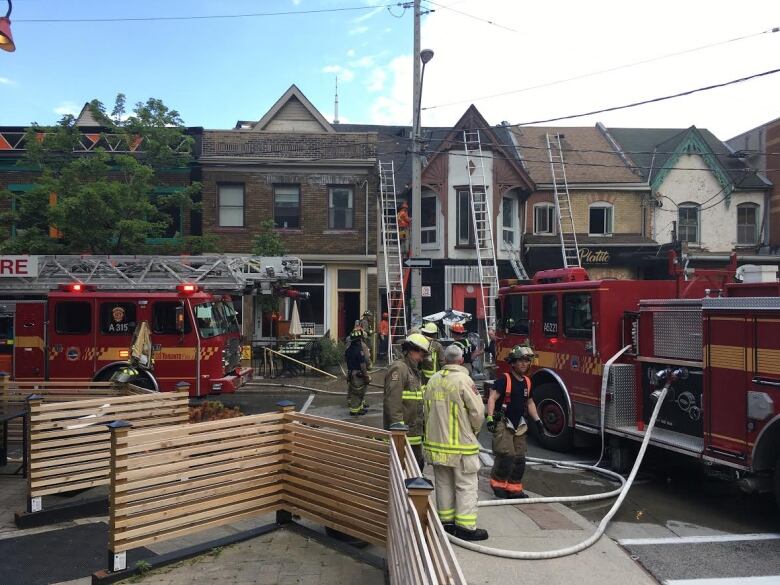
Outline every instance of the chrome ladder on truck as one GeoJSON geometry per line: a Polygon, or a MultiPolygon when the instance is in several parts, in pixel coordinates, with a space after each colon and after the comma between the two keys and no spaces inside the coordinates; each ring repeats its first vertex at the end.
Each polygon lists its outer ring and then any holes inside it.
{"type": "Polygon", "coordinates": [[[481,145],[480,135],[478,130],[471,131],[463,130],[463,138],[465,151],[467,176],[469,180],[469,197],[471,205],[475,245],[479,272],[481,298],[483,303],[486,337],[488,329],[495,329],[495,303],[498,293],[498,273],[496,259],[494,233],[492,223],[492,214],[487,180],[484,167],[484,157],[481,145]]]}
{"type": "Polygon", "coordinates": [[[578,245],[572,211],[560,134],[551,134],[546,134],[546,140],[554,193],[554,199],[563,263],[563,268],[581,267],[578,245]]]}
{"type": "Polygon", "coordinates": [[[388,360],[392,361],[394,357],[394,349],[398,349],[406,335],[407,329],[403,259],[401,251],[397,218],[398,208],[397,204],[393,161],[385,162],[379,160],[378,165],[380,184],[380,203],[386,294],[388,311],[389,335],[388,360]]]}

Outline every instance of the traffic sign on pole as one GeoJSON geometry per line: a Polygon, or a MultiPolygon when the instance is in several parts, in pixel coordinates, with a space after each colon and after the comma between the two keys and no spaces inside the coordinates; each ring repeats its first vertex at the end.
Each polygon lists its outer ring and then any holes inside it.
{"type": "Polygon", "coordinates": [[[431,268],[432,264],[432,258],[420,258],[416,257],[414,258],[409,258],[404,261],[404,266],[411,268],[431,268]]]}

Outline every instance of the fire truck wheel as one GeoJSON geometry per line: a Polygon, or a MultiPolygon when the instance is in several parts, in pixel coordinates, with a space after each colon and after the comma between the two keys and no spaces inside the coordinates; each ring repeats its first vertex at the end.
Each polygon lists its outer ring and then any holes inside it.
{"type": "Polygon", "coordinates": [[[532,390],[532,394],[539,415],[544,424],[545,432],[540,436],[537,432],[537,437],[541,445],[548,449],[564,452],[570,450],[573,445],[573,430],[568,424],[568,410],[562,390],[556,385],[552,383],[546,383],[532,390]]]}
{"type": "Polygon", "coordinates": [[[775,464],[774,472],[773,477],[773,490],[777,506],[780,508],[780,459],[778,459],[775,464]]]}

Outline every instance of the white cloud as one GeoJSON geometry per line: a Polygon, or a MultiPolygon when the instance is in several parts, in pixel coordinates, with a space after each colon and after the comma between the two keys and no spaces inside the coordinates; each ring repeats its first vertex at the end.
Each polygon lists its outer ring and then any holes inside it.
{"type": "Polygon", "coordinates": [[[357,17],[352,20],[353,23],[358,23],[363,22],[371,18],[377,14],[385,10],[385,6],[380,6],[361,15],[357,17]]]}
{"type": "Polygon", "coordinates": [[[357,35],[366,33],[369,29],[369,27],[361,25],[355,27],[350,30],[348,34],[351,35],[357,35]]]}
{"type": "Polygon", "coordinates": [[[0,77],[0,85],[17,85],[17,82],[9,78],[4,77],[0,77]]]}
{"type": "MultiPolygon", "coordinates": [[[[423,125],[453,125],[472,102],[492,125],[506,119],[512,123],[532,121],[619,105],[696,88],[776,68],[778,35],[763,35],[552,86],[520,92],[516,90],[673,53],[765,30],[768,17],[780,18],[780,3],[772,3],[771,15],[756,7],[734,12],[732,1],[712,0],[707,4],[707,27],[689,27],[702,19],[699,3],[677,2],[674,20],[664,11],[646,11],[639,26],[623,0],[602,0],[597,11],[590,4],[572,0],[531,4],[514,0],[496,0],[457,6],[464,12],[523,33],[513,32],[445,9],[424,17],[421,34],[423,47],[435,50],[435,57],[426,67],[422,107],[456,104],[422,111],[423,125]],[[549,29],[541,24],[555,22],[555,40],[551,43],[549,29]],[[483,98],[501,92],[512,92],[500,97],[483,98]],[[594,34],[593,30],[609,30],[610,34],[594,34]],[[658,43],[658,31],[662,29],[664,42],[658,43]]],[[[563,125],[591,125],[600,120],[608,126],[659,127],[707,127],[723,140],[776,117],[780,74],[740,84],[646,106],[553,123],[563,125]]],[[[403,87],[408,94],[402,97],[407,106],[411,101],[411,75],[389,71],[384,91],[388,104],[375,103],[371,114],[388,120],[397,111],[402,122],[411,118],[411,108],[393,106],[403,87]]]]}
{"type": "Polygon", "coordinates": [[[328,65],[322,68],[323,73],[337,74],[340,81],[349,82],[353,80],[355,76],[354,72],[349,69],[343,67],[339,65],[328,65]]]}
{"type": "Polygon", "coordinates": [[[83,104],[79,105],[71,101],[62,101],[53,111],[57,114],[63,116],[69,114],[74,116],[78,116],[81,111],[83,104]]]}
{"type": "Polygon", "coordinates": [[[354,49],[351,48],[347,50],[346,55],[351,58],[355,56],[356,52],[354,49]]]}
{"type": "Polygon", "coordinates": [[[361,58],[350,62],[350,66],[358,68],[365,68],[373,66],[375,61],[373,56],[365,56],[361,58]]]}
{"type": "MultiPolygon", "coordinates": [[[[325,112],[321,112],[325,119],[332,123],[334,122],[334,117],[333,110],[325,112]]],[[[339,115],[339,123],[344,124],[352,123],[349,119],[342,115],[339,115]]]]}
{"type": "Polygon", "coordinates": [[[387,77],[385,70],[381,67],[377,67],[371,71],[369,78],[366,84],[366,87],[369,92],[374,92],[383,91],[387,77]]]}
{"type": "Polygon", "coordinates": [[[292,4],[296,6],[300,5],[302,0],[292,0],[292,4]]]}
{"type": "Polygon", "coordinates": [[[412,116],[412,61],[410,56],[398,56],[391,61],[388,67],[392,78],[389,90],[389,95],[378,96],[370,106],[371,122],[375,124],[410,124],[412,116]]]}

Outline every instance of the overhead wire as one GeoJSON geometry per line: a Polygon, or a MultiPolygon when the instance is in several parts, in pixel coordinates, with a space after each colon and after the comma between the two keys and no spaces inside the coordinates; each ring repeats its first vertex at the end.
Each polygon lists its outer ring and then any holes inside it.
{"type": "MultiPolygon", "coordinates": [[[[728,39],[658,56],[593,71],[569,77],[522,88],[482,96],[466,100],[458,100],[430,106],[423,107],[422,110],[429,110],[496,98],[553,86],[641,65],[728,44],[768,34],[780,32],[780,27],[775,27],[758,32],[728,39]]],[[[424,1],[434,4],[431,0],[424,1]]],[[[453,10],[453,9],[441,6],[443,8],[453,10]]]]}

